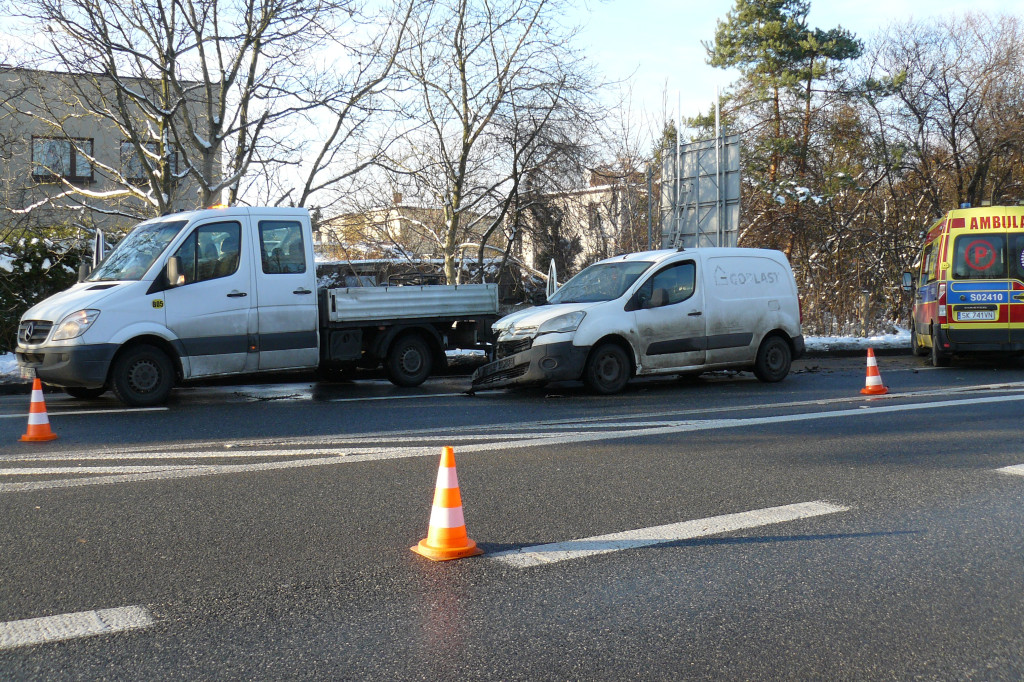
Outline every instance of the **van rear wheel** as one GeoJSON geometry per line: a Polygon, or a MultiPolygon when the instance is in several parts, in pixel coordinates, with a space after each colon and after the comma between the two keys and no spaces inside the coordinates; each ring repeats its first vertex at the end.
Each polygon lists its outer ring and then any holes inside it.
{"type": "Polygon", "coordinates": [[[950,355],[941,352],[937,336],[934,332],[932,333],[931,364],[935,367],[948,367],[951,363],[951,359],[950,355]]]}
{"type": "Polygon", "coordinates": [[[756,377],[762,382],[771,383],[780,381],[786,377],[790,370],[792,358],[790,347],[786,340],[777,335],[767,337],[763,340],[758,350],[753,370],[756,377]]]}

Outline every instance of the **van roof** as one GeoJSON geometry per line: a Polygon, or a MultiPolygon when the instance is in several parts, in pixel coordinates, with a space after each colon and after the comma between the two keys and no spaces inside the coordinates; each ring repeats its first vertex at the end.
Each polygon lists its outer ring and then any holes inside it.
{"type": "Polygon", "coordinates": [[[733,247],[698,247],[700,248],[654,250],[622,254],[599,261],[597,263],[607,263],[623,261],[648,261],[659,263],[679,254],[703,256],[711,255],[722,256],[768,257],[774,260],[785,259],[784,254],[780,251],[768,249],[733,247]]]}

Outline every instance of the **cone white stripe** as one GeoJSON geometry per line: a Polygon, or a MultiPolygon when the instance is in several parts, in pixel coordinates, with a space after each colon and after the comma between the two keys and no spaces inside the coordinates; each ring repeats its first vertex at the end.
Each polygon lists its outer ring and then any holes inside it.
{"type": "Polygon", "coordinates": [[[881,382],[880,376],[868,376],[866,379],[866,385],[871,386],[882,385],[882,380],[881,382]]]}
{"type": "Polygon", "coordinates": [[[877,367],[877,361],[876,357],[872,356],[867,358],[867,366],[869,367],[873,367],[871,366],[877,367]]]}
{"type": "Polygon", "coordinates": [[[38,425],[49,424],[47,415],[44,411],[43,413],[30,413],[28,417],[28,425],[38,425]]]}
{"type": "Polygon", "coordinates": [[[429,526],[437,528],[457,528],[465,525],[463,510],[461,506],[451,508],[432,506],[431,514],[429,522],[429,526]]]}
{"type": "Polygon", "coordinates": [[[459,487],[455,467],[439,467],[436,484],[436,488],[450,489],[459,487]]]}
{"type": "Polygon", "coordinates": [[[36,403],[43,402],[44,398],[43,397],[43,390],[33,389],[31,395],[31,401],[36,403]]]}

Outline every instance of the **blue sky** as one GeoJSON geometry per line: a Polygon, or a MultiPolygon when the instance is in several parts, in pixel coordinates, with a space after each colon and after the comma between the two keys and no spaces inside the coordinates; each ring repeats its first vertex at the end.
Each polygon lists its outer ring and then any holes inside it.
{"type": "MultiPolygon", "coordinates": [[[[693,116],[714,101],[716,85],[724,89],[736,75],[706,65],[702,41],[713,41],[716,20],[724,18],[733,5],[733,0],[583,0],[578,16],[572,18],[584,27],[581,40],[598,67],[609,79],[625,79],[635,72],[632,93],[633,109],[661,122],[663,91],[668,93],[668,117],[674,119],[678,100],[683,116],[693,116]]],[[[865,42],[882,28],[892,23],[960,14],[968,10],[989,14],[1024,14],[1024,3],[1018,0],[812,0],[809,21],[810,26],[826,29],[840,25],[852,31],[865,42]]]]}

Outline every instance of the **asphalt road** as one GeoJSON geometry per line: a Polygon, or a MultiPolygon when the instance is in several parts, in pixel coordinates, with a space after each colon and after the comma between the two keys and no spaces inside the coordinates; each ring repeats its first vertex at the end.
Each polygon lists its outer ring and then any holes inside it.
{"type": "Polygon", "coordinates": [[[635,382],[622,396],[597,397],[572,384],[531,391],[464,394],[468,380],[456,375],[404,390],[380,381],[204,386],[179,390],[167,410],[123,410],[111,397],[85,402],[47,393],[46,406],[57,441],[23,444],[27,395],[0,395],[0,525],[4,530],[0,594],[0,679],[401,679],[571,680],[612,679],[1020,679],[1024,674],[1024,506],[1024,453],[1020,437],[1024,382],[1020,364],[977,362],[936,370],[909,356],[879,358],[886,397],[865,397],[864,358],[807,359],[781,384],[763,385],[746,373],[635,382]],[[454,446],[467,529],[484,556],[434,563],[408,550],[426,535],[441,445],[454,446]]]}

